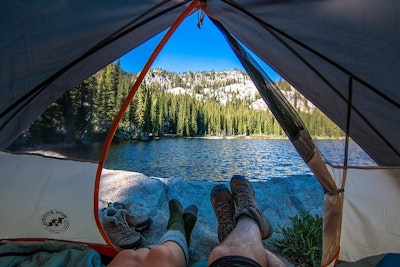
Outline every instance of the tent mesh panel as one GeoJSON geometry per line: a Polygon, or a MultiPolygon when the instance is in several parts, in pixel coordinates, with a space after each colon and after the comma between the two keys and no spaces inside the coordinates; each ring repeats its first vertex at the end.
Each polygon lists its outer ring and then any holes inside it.
{"type": "MultiPolygon", "coordinates": [[[[223,26],[220,22],[212,19],[213,23],[219,28],[227,40],[229,44],[248,74],[257,88],[260,94],[279,123],[286,134],[292,142],[298,139],[301,132],[306,132],[310,141],[311,139],[299,115],[283,95],[277,86],[256,61],[245,49],[223,26]]],[[[312,151],[315,146],[312,141],[308,144],[312,146],[307,150],[312,151]]],[[[301,154],[302,158],[305,160],[309,159],[311,155],[305,155],[301,154]]]]}

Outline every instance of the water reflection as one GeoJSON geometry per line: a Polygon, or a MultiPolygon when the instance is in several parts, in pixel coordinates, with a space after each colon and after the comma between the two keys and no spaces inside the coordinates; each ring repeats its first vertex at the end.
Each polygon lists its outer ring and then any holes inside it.
{"type": "MultiPolygon", "coordinates": [[[[141,172],[148,176],[159,177],[179,177],[189,180],[213,180],[228,181],[233,174],[240,174],[245,175],[251,180],[263,180],[275,177],[281,178],[296,175],[313,175],[309,169],[297,153],[291,143],[287,140],[235,140],[175,139],[163,139],[150,142],[130,142],[111,145],[105,167],[107,168],[141,172]]],[[[340,151],[343,141],[318,141],[318,146],[323,153],[325,157],[337,164],[343,163],[340,151]]],[[[374,164],[366,155],[362,156],[361,150],[357,150],[357,145],[351,148],[355,155],[349,158],[357,160],[356,164],[369,165],[374,164]]]]}

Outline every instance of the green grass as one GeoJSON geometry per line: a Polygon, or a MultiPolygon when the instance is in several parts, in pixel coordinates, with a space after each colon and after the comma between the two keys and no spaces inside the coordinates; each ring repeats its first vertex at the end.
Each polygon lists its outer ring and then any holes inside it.
{"type": "Polygon", "coordinates": [[[297,264],[296,266],[320,266],[322,255],[322,232],[323,220],[321,216],[317,215],[311,215],[306,213],[299,216],[291,217],[292,227],[279,227],[276,232],[281,234],[283,238],[270,241],[276,248],[286,255],[297,264]]]}

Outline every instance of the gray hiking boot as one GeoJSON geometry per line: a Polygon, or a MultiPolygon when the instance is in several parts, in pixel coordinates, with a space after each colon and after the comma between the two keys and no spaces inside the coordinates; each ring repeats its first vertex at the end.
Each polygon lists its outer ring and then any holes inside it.
{"type": "Polygon", "coordinates": [[[121,210],[112,208],[104,209],[101,217],[100,218],[103,228],[114,245],[122,249],[133,249],[141,247],[143,245],[144,241],[139,232],[137,232],[132,228],[128,224],[123,215],[121,210]]]}
{"type": "Polygon", "coordinates": [[[125,218],[129,226],[133,227],[136,231],[141,232],[147,228],[149,227],[152,222],[152,220],[149,216],[145,215],[149,211],[144,211],[146,210],[142,207],[138,206],[133,206],[133,204],[132,203],[124,202],[116,202],[112,203],[108,203],[108,207],[112,207],[112,208],[121,210],[123,215],[125,218]]]}
{"type": "Polygon", "coordinates": [[[211,202],[218,222],[218,238],[220,242],[224,241],[227,236],[232,232],[235,226],[235,208],[234,201],[228,189],[225,185],[221,184],[216,186],[212,189],[210,196],[211,202]]]}
{"type": "Polygon", "coordinates": [[[258,207],[255,197],[255,194],[252,186],[245,177],[238,175],[234,175],[231,180],[230,184],[233,198],[237,206],[237,209],[235,217],[237,221],[240,216],[247,216],[255,221],[258,225],[261,233],[262,239],[266,239],[270,237],[274,231],[258,207]]]}

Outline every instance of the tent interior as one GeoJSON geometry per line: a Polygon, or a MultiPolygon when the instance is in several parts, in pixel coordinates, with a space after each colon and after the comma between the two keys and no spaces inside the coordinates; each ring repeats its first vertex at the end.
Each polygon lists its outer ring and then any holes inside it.
{"type": "Polygon", "coordinates": [[[279,1],[240,0],[174,1],[87,1],[41,2],[6,0],[1,10],[0,75],[1,90],[0,115],[0,166],[0,191],[1,197],[0,240],[5,241],[29,241],[60,240],[86,244],[107,256],[114,256],[118,251],[107,236],[98,219],[99,186],[108,149],[125,109],[132,99],[145,74],[169,37],[184,19],[194,12],[204,12],[224,36],[297,151],[312,171],[324,189],[323,267],[340,261],[352,262],[374,255],[400,252],[400,210],[396,207],[400,200],[400,112],[399,73],[400,67],[400,4],[394,0],[379,2],[371,0],[345,1],[279,1]],[[98,163],[11,153],[5,150],[49,105],[90,76],[157,34],[167,29],[166,34],[144,67],[111,127],[98,163]],[[299,118],[271,80],[245,49],[250,50],[273,69],[323,112],[346,133],[346,140],[353,139],[378,165],[373,167],[349,166],[345,157],[341,164],[326,162],[299,118]],[[65,219],[69,223],[52,230],[42,224],[54,215],[65,219]]]}

